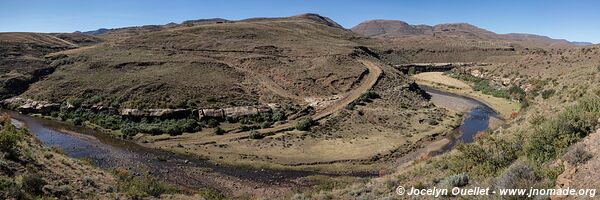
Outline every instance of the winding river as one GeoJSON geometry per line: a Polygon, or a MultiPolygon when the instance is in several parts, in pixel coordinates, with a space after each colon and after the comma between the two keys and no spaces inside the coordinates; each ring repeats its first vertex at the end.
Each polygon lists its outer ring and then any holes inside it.
{"type": "MultiPolygon", "coordinates": [[[[189,156],[174,154],[163,150],[147,148],[133,142],[117,139],[95,130],[87,128],[74,126],[60,122],[33,117],[8,110],[0,110],[1,112],[10,114],[15,122],[25,127],[45,145],[57,147],[63,150],[68,155],[75,158],[88,158],[96,165],[106,169],[122,167],[137,173],[148,172],[168,182],[187,188],[197,188],[219,184],[215,180],[206,177],[216,177],[217,180],[224,177],[235,180],[249,180],[263,184],[287,184],[297,178],[317,174],[317,172],[285,170],[275,170],[257,169],[220,165],[197,158],[189,156]]],[[[463,123],[459,128],[461,135],[445,148],[451,149],[454,144],[459,141],[466,143],[472,142],[474,135],[487,129],[491,120],[499,120],[498,115],[488,106],[474,99],[436,90],[432,88],[422,87],[432,96],[431,100],[437,105],[461,110],[465,113],[463,123]]],[[[366,177],[376,175],[372,173],[358,173],[349,175],[366,177]]],[[[322,175],[335,175],[329,174],[318,173],[322,175]]]]}
{"type": "Polygon", "coordinates": [[[431,96],[431,101],[437,106],[446,108],[458,112],[463,113],[463,121],[457,130],[459,134],[452,137],[450,143],[444,147],[443,151],[447,151],[453,148],[458,142],[471,143],[474,141],[474,137],[480,132],[484,131],[490,128],[495,128],[501,124],[503,120],[493,109],[486,104],[476,99],[438,90],[427,86],[419,86],[431,96]]]}

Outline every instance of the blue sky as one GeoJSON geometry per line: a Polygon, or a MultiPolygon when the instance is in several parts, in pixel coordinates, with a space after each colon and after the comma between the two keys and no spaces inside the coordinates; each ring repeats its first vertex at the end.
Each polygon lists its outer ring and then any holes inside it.
{"type": "Polygon", "coordinates": [[[288,16],[304,13],[317,13],[331,18],[347,28],[369,19],[393,19],[402,20],[412,24],[429,24],[465,22],[499,33],[529,33],[576,41],[585,41],[600,43],[600,1],[588,0],[569,1],[545,0],[499,0],[495,1],[473,0],[466,0],[376,1],[367,1],[265,0],[196,1],[188,0],[122,0],[118,1],[82,0],[0,0],[0,32],[66,32],[94,30],[100,28],[108,28],[176,22],[193,19],[220,17],[233,20],[254,17],[273,17],[288,16]]]}

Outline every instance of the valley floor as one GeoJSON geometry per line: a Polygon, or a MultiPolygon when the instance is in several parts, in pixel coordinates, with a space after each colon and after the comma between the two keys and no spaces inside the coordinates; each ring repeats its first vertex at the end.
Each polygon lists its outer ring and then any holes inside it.
{"type": "Polygon", "coordinates": [[[460,80],[450,77],[446,76],[441,72],[427,72],[425,73],[420,73],[413,76],[414,80],[420,85],[423,85],[432,87],[456,94],[471,97],[481,101],[485,103],[496,111],[505,119],[509,119],[512,114],[519,111],[519,104],[516,102],[501,98],[483,94],[480,92],[475,91],[466,83],[460,80]]]}

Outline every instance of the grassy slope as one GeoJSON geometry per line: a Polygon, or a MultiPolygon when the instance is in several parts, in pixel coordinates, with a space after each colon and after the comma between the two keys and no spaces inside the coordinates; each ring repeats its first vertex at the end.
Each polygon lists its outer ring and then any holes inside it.
{"type": "Polygon", "coordinates": [[[311,192],[300,195],[316,197],[327,196],[343,196],[349,198],[371,198],[380,197],[409,198],[406,196],[397,196],[394,191],[397,186],[430,188],[435,187],[453,187],[447,182],[455,178],[457,174],[465,173],[469,178],[467,187],[482,187],[493,186],[499,188],[553,188],[558,185],[556,181],[561,173],[561,185],[566,180],[581,188],[589,188],[595,185],[590,182],[581,182],[575,179],[591,173],[598,156],[586,152],[597,148],[594,143],[584,142],[583,151],[574,151],[574,145],[599,128],[600,89],[596,83],[600,80],[600,60],[598,54],[600,49],[595,47],[545,50],[534,50],[523,52],[517,57],[521,58],[506,63],[496,64],[483,69],[495,75],[507,77],[524,79],[529,82],[535,82],[541,80],[550,80],[548,84],[543,85],[543,89],[555,89],[556,93],[547,98],[542,98],[542,95],[530,96],[532,104],[506,126],[480,135],[475,144],[461,145],[454,150],[441,156],[425,159],[407,168],[399,169],[393,174],[359,183],[349,184],[320,192],[311,192]],[[586,163],[585,154],[591,157],[592,162],[586,163]],[[569,170],[564,171],[567,165],[569,170]]]}
{"type": "Polygon", "coordinates": [[[52,72],[55,67],[50,63],[53,61],[43,58],[46,54],[90,44],[96,43],[100,40],[94,37],[78,34],[53,34],[31,33],[0,33],[0,99],[17,95],[25,91],[30,83],[37,81],[41,76],[46,75],[52,72]]]}
{"type": "Polygon", "coordinates": [[[319,22],[300,17],[247,20],[233,23],[203,24],[192,26],[181,26],[128,37],[108,37],[107,42],[92,48],[65,52],[73,63],[60,66],[57,71],[44,80],[33,85],[23,96],[60,102],[73,98],[84,98],[84,103],[118,107],[158,108],[173,107],[220,107],[236,105],[250,105],[280,101],[282,99],[263,86],[269,82],[275,83],[279,87],[301,97],[330,95],[350,90],[366,68],[353,58],[354,47],[370,41],[355,41],[355,35],[349,31],[324,25],[319,22]]]}

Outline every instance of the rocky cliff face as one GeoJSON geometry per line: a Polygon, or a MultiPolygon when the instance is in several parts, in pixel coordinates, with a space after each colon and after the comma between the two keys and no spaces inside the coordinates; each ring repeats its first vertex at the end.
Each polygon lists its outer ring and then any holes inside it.
{"type": "Polygon", "coordinates": [[[198,110],[200,119],[207,118],[230,118],[237,119],[240,117],[252,115],[269,112],[271,111],[271,108],[267,106],[256,107],[248,106],[242,106],[240,107],[233,107],[218,109],[200,109],[198,110]]]}
{"type": "Polygon", "coordinates": [[[21,112],[26,113],[46,113],[46,114],[59,109],[61,105],[57,103],[53,103],[45,101],[37,101],[30,99],[26,99],[17,97],[13,97],[15,98],[6,99],[0,102],[3,106],[10,108],[13,108],[21,112]]]}

